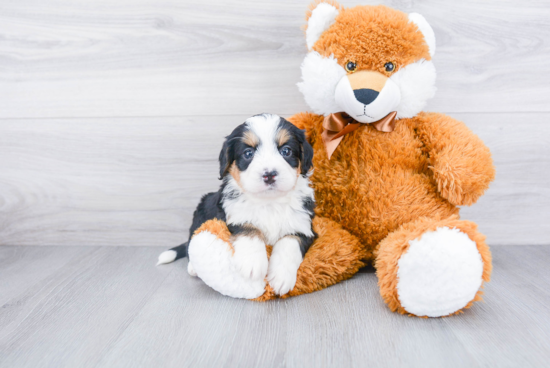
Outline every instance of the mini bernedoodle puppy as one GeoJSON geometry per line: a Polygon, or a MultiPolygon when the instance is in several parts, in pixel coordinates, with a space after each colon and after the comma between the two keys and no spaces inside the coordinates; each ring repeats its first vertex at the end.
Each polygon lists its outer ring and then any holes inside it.
{"type": "MultiPolygon", "coordinates": [[[[296,274],[306,252],[316,237],[312,227],[312,220],[314,216],[314,194],[309,181],[312,165],[313,149],[306,140],[304,132],[277,115],[261,114],[250,118],[240,125],[226,138],[219,157],[221,186],[218,192],[210,193],[203,196],[194,214],[188,242],[162,253],[159,257],[159,264],[168,263],[188,255],[187,248],[195,231],[208,220],[215,219],[225,221],[232,236],[231,241],[235,251],[232,260],[234,267],[245,278],[266,279],[278,295],[283,295],[292,290],[296,282],[296,274]],[[273,245],[273,250],[268,263],[266,245],[273,245]]],[[[190,258],[188,268],[189,275],[197,276],[190,258]]]]}

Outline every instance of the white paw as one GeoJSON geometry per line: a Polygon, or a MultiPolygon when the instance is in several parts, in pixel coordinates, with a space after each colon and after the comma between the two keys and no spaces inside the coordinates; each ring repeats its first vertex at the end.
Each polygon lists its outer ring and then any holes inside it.
{"type": "Polygon", "coordinates": [[[235,268],[243,277],[253,280],[263,280],[267,274],[268,266],[268,262],[265,243],[256,237],[241,236],[234,241],[233,245],[235,252],[232,258],[232,261],[235,268]]]}
{"type": "Polygon", "coordinates": [[[198,276],[197,275],[197,274],[190,261],[189,260],[187,269],[189,274],[190,275],[194,277],[198,276]]]}
{"type": "Polygon", "coordinates": [[[264,279],[258,280],[252,280],[249,278],[243,278],[235,269],[233,262],[233,253],[231,245],[220,239],[215,235],[207,231],[204,231],[194,236],[189,243],[189,256],[192,261],[192,267],[202,281],[215,290],[222,294],[235,298],[240,298],[253,299],[262,295],[265,291],[266,284],[264,279]]]}
{"type": "Polygon", "coordinates": [[[275,244],[269,263],[269,266],[267,280],[277,295],[284,295],[295,287],[298,269],[302,261],[302,256],[297,239],[290,237],[285,237],[275,244]]]}
{"type": "Polygon", "coordinates": [[[410,246],[407,252],[401,256],[398,262],[398,283],[397,288],[400,302],[407,312],[420,316],[438,317],[448,315],[462,309],[474,298],[482,283],[483,262],[475,244],[468,236],[457,229],[450,229],[446,227],[440,227],[436,231],[424,233],[420,238],[409,242],[410,246]]]}

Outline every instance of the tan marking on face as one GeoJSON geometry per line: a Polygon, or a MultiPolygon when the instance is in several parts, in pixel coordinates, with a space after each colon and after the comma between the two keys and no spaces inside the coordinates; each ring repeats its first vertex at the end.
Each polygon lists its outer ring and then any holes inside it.
{"type": "Polygon", "coordinates": [[[291,136],[290,132],[286,129],[282,128],[284,129],[279,129],[276,136],[276,141],[278,145],[278,147],[282,146],[290,140],[291,136]]]}
{"type": "Polygon", "coordinates": [[[371,89],[380,92],[385,85],[388,78],[380,73],[375,71],[360,71],[355,73],[347,75],[347,77],[353,90],[364,89],[371,89]]]}
{"type": "Polygon", "coordinates": [[[234,179],[241,188],[240,179],[240,171],[237,167],[235,161],[230,168],[229,171],[229,172],[234,179]]]}
{"type": "Polygon", "coordinates": [[[243,143],[244,143],[252,147],[256,147],[259,145],[260,141],[258,136],[251,131],[249,130],[248,130],[244,132],[243,137],[243,143]]]}

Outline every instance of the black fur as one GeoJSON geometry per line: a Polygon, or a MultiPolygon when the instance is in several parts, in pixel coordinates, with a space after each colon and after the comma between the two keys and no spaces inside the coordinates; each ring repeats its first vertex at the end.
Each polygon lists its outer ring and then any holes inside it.
{"type": "Polygon", "coordinates": [[[310,213],[310,218],[313,219],[315,215],[315,211],[314,213],[315,207],[315,203],[312,198],[304,198],[304,199],[302,203],[302,207],[309,213],[310,213]]]}
{"type": "Polygon", "coordinates": [[[292,150],[292,155],[284,158],[289,163],[291,167],[296,168],[301,164],[301,175],[305,176],[308,173],[312,166],[313,150],[312,146],[307,142],[304,130],[301,130],[284,118],[280,118],[279,127],[281,129],[285,129],[291,133],[291,137],[284,145],[279,147],[279,149],[285,146],[289,146],[292,150]]]}
{"type": "Polygon", "coordinates": [[[176,247],[169,249],[176,252],[176,256],[174,260],[175,260],[189,256],[188,255],[188,246],[189,242],[188,241],[176,247]]]}
{"type": "Polygon", "coordinates": [[[192,224],[189,230],[189,242],[195,231],[204,223],[209,220],[216,219],[223,221],[226,221],[226,216],[222,206],[222,202],[223,194],[222,195],[223,185],[218,192],[209,193],[203,196],[198,206],[193,215],[193,219],[192,224]]]}
{"type": "Polygon", "coordinates": [[[247,224],[243,225],[239,225],[229,224],[227,226],[230,232],[233,236],[258,236],[263,237],[259,229],[258,229],[252,225],[247,224]]]}
{"type": "Polygon", "coordinates": [[[294,235],[298,240],[300,247],[301,252],[303,258],[314,241],[317,237],[317,233],[313,232],[314,235],[310,237],[300,233],[298,234],[294,234],[294,235]]]}
{"type": "Polygon", "coordinates": [[[243,157],[244,151],[249,148],[254,150],[258,147],[252,147],[244,143],[242,139],[247,129],[246,124],[243,123],[233,130],[233,132],[228,136],[226,138],[219,156],[220,168],[220,175],[219,179],[223,179],[227,175],[232,164],[236,161],[237,168],[241,171],[245,171],[252,160],[252,158],[248,160],[243,157]]]}

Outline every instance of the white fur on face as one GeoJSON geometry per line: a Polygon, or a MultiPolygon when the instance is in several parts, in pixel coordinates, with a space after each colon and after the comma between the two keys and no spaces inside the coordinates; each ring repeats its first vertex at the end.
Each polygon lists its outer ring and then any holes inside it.
{"type": "Polygon", "coordinates": [[[365,106],[356,99],[347,78],[346,72],[332,55],[326,58],[315,52],[309,52],[302,64],[302,82],[298,83],[298,87],[303,94],[306,102],[316,114],[327,115],[338,112],[345,112],[358,121],[365,123],[370,123],[380,119],[393,111],[397,112],[397,119],[412,117],[422,111],[428,100],[434,96],[436,89],[435,85],[436,73],[433,63],[423,59],[399,69],[391,76],[375,101],[365,106]],[[369,116],[360,116],[364,114],[369,116]]]}
{"type": "Polygon", "coordinates": [[[340,105],[341,109],[356,120],[362,123],[371,123],[380,120],[391,112],[400,104],[401,96],[398,86],[392,81],[388,79],[377,97],[372,103],[365,105],[356,99],[348,78],[346,76],[341,79],[336,88],[335,94],[336,102],[340,105]]]}
{"type": "Polygon", "coordinates": [[[301,65],[302,81],[297,84],[300,91],[304,96],[306,102],[314,113],[321,115],[328,115],[332,113],[343,111],[339,104],[336,102],[335,95],[336,86],[343,77],[347,74],[344,68],[338,64],[336,59],[332,56],[325,58],[315,51],[307,54],[301,65]]]}
{"type": "Polygon", "coordinates": [[[400,69],[391,76],[390,80],[394,82],[399,88],[401,95],[401,100],[395,111],[397,111],[397,118],[410,118],[416,115],[424,109],[428,100],[434,97],[436,90],[435,84],[436,78],[436,71],[432,61],[427,61],[422,59],[400,69]]]}
{"type": "Polygon", "coordinates": [[[260,115],[248,119],[246,123],[249,129],[259,138],[260,142],[252,160],[247,169],[240,173],[241,184],[244,191],[253,194],[268,197],[277,197],[283,195],[292,190],[295,185],[299,175],[297,168],[292,168],[279,152],[276,140],[280,118],[275,115],[260,115]],[[263,177],[265,173],[273,172],[277,173],[274,183],[269,185],[265,183],[263,177]]]}

